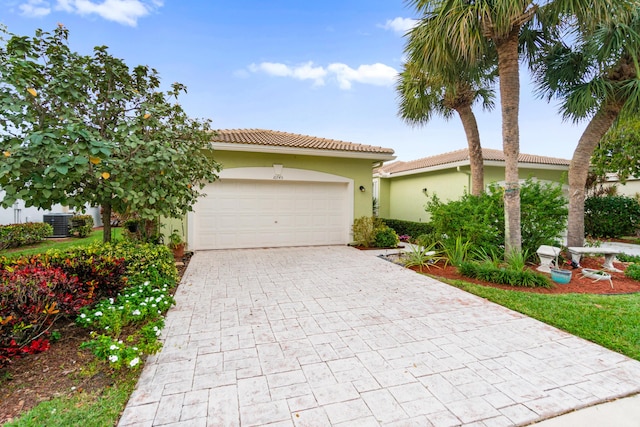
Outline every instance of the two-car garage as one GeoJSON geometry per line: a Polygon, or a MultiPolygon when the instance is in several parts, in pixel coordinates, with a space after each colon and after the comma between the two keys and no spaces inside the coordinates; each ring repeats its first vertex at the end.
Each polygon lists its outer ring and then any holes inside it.
{"type": "Polygon", "coordinates": [[[196,231],[193,242],[195,250],[229,248],[273,247],[290,246],[343,244],[348,242],[351,210],[348,208],[354,198],[349,193],[349,184],[338,182],[316,182],[223,179],[205,187],[206,196],[199,201],[194,208],[193,225],[196,231]]]}
{"type": "Polygon", "coordinates": [[[212,139],[213,156],[223,166],[218,180],[205,186],[202,191],[206,196],[199,199],[187,217],[187,241],[189,250],[325,245],[348,244],[352,238],[351,226],[354,218],[372,214],[372,198],[371,187],[373,166],[394,158],[390,149],[304,135],[257,129],[217,130],[212,139]]]}

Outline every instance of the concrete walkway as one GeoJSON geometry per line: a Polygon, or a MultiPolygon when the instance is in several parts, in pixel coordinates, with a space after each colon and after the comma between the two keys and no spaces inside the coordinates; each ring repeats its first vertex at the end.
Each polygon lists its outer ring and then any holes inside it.
{"type": "Polygon", "coordinates": [[[168,312],[162,352],[148,359],[138,384],[120,420],[120,426],[458,426],[501,426],[524,425],[571,411],[640,392],[640,363],[497,305],[355,249],[346,247],[317,247],[196,252],[176,293],[177,305],[168,312]]]}

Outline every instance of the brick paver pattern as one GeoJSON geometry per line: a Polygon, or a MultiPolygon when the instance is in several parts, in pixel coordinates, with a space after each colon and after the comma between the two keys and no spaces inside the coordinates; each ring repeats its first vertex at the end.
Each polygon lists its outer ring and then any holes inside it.
{"type": "Polygon", "coordinates": [[[510,310],[350,247],[329,247],[203,251],[195,254],[176,293],[177,304],[167,314],[162,351],[148,359],[136,388],[120,420],[119,426],[350,426],[505,426],[522,425],[621,396],[640,392],[640,363],[510,310]]]}

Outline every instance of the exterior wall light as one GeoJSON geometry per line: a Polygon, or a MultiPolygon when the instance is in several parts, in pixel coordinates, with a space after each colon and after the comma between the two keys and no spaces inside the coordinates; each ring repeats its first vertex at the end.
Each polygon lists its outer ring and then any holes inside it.
{"type": "Polygon", "coordinates": [[[359,189],[361,192],[365,192],[366,190],[364,186],[362,184],[359,188],[359,189]]]}

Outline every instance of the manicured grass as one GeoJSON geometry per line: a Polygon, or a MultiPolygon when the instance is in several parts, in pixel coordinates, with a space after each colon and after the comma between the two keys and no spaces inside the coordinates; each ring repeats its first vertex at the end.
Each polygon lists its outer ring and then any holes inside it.
{"type": "Polygon", "coordinates": [[[115,425],[135,386],[137,379],[137,375],[131,375],[128,379],[104,390],[99,396],[94,393],[79,392],[70,397],[64,396],[40,403],[33,409],[15,421],[4,425],[6,427],[31,427],[35,426],[64,427],[74,426],[83,427],[102,427],[115,425]]]}
{"type": "MultiPolygon", "coordinates": [[[[64,250],[75,247],[82,246],[86,246],[95,243],[103,242],[103,229],[95,229],[87,238],[71,238],[63,240],[49,239],[35,245],[30,245],[25,247],[9,249],[0,251],[0,256],[10,256],[33,255],[45,252],[52,249],[59,250],[64,250]]],[[[112,241],[120,238],[122,234],[122,228],[112,228],[112,241]]]]}
{"type": "Polygon", "coordinates": [[[449,284],[536,319],[635,359],[640,360],[640,294],[618,295],[561,294],[540,294],[499,289],[467,283],[462,281],[447,281],[449,284]]]}

